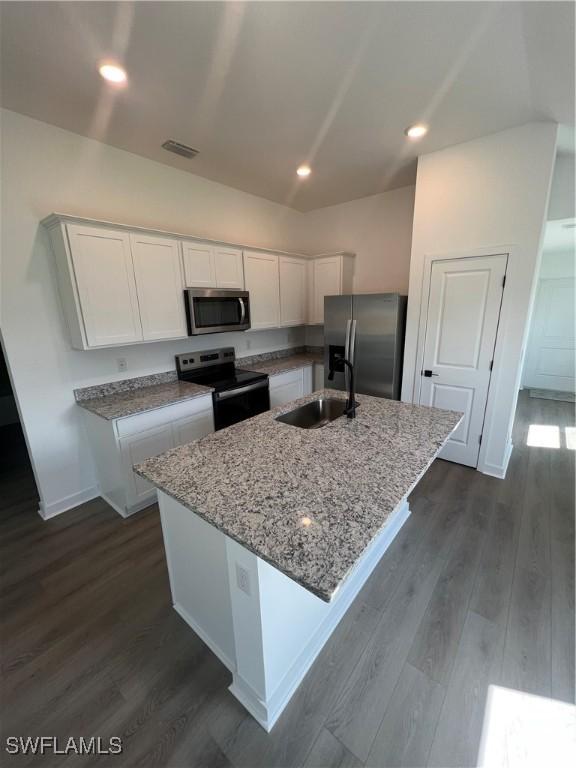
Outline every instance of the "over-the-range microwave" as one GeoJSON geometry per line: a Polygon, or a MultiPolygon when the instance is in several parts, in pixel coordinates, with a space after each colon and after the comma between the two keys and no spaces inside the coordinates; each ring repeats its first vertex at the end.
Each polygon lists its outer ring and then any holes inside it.
{"type": "Polygon", "coordinates": [[[250,328],[250,308],[249,291],[214,289],[186,288],[184,292],[186,315],[189,335],[195,335],[233,331],[242,331],[250,328]]]}

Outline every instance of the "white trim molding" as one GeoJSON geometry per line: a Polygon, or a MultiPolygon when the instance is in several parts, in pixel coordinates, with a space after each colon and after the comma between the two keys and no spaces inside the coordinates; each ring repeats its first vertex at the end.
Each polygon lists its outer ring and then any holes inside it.
{"type": "Polygon", "coordinates": [[[49,519],[63,513],[95,498],[100,495],[98,486],[95,485],[51,503],[47,504],[40,499],[38,513],[45,521],[49,519]]]}

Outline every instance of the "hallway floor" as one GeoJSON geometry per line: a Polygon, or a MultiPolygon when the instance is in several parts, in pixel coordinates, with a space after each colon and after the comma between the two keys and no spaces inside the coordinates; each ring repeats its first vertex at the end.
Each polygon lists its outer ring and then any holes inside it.
{"type": "Polygon", "coordinates": [[[520,396],[513,440],[515,446],[506,480],[500,481],[455,464],[437,460],[411,496],[412,515],[322,652],[271,734],[266,734],[227,690],[230,674],[172,609],[157,507],[123,520],[99,498],[45,523],[38,517],[36,491],[28,470],[13,471],[0,477],[1,613],[3,736],[121,736],[123,755],[105,758],[51,756],[5,758],[4,764],[94,764],[190,767],[387,766],[473,766],[476,762],[487,688],[490,683],[574,702],[574,451],[566,448],[566,438],[574,440],[574,408],[572,404],[530,398],[524,391],[520,396]],[[526,445],[553,440],[559,435],[560,448],[526,445]],[[548,430],[530,429],[530,425],[547,425],[548,430]]]}

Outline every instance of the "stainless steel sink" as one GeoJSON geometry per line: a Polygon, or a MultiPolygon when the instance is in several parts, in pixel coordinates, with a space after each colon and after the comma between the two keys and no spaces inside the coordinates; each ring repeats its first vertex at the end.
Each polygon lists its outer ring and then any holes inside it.
{"type": "Polygon", "coordinates": [[[319,398],[297,408],[289,412],[276,417],[277,421],[301,428],[306,429],[315,429],[323,427],[329,423],[343,415],[345,410],[345,401],[333,398],[319,398]]]}

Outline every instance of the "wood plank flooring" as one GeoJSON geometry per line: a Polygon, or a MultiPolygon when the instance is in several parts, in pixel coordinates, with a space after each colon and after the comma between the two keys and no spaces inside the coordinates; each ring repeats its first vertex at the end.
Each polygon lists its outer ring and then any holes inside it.
{"type": "Polygon", "coordinates": [[[413,514],[342,621],[270,735],[264,732],[227,690],[230,674],[172,609],[158,511],[154,507],[124,521],[99,498],[45,523],[38,517],[36,493],[30,470],[13,468],[0,474],[2,736],[121,736],[125,751],[116,757],[6,756],[2,742],[2,764],[157,766],[204,768],[324,768],[374,766],[475,766],[488,684],[494,683],[574,702],[574,451],[567,450],[563,429],[574,424],[573,404],[533,399],[521,392],[513,439],[515,447],[505,482],[448,462],[436,461],[410,498],[413,514]],[[562,434],[560,450],[526,446],[529,424],[559,425],[562,434]]]}

